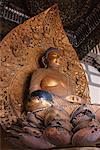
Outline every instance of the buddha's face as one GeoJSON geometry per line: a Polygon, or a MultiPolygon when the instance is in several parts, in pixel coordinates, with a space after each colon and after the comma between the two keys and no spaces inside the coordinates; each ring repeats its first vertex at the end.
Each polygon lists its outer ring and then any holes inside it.
{"type": "Polygon", "coordinates": [[[47,59],[48,61],[48,66],[51,67],[59,67],[61,64],[61,58],[62,58],[60,54],[59,53],[55,51],[51,51],[48,55],[47,59]]]}

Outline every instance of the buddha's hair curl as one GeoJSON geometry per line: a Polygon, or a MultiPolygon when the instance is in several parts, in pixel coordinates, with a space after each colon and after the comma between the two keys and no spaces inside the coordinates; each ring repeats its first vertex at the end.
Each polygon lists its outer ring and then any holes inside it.
{"type": "Polygon", "coordinates": [[[48,54],[52,51],[57,51],[55,52],[59,53],[59,49],[57,48],[51,47],[44,52],[46,53],[42,53],[44,54],[40,57],[39,62],[40,66],[44,68],[48,68],[48,62],[49,64],[48,59],[48,54]]]}

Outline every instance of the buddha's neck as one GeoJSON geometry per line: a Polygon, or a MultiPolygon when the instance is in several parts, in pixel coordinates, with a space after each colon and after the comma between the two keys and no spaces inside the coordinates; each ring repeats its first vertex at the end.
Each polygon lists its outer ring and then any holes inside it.
{"type": "Polygon", "coordinates": [[[59,72],[60,68],[55,66],[49,66],[48,68],[59,72]]]}

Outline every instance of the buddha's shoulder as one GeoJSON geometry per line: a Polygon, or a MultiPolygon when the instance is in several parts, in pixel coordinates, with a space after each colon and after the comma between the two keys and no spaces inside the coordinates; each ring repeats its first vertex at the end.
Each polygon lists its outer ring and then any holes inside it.
{"type": "Polygon", "coordinates": [[[50,68],[45,69],[47,68],[39,68],[33,71],[35,72],[32,73],[39,73],[42,72],[40,73],[46,72],[50,72],[48,73],[52,72],[53,74],[53,72],[57,73],[61,73],[60,72],[50,68]]]}
{"type": "Polygon", "coordinates": [[[59,78],[60,77],[65,77],[66,79],[66,76],[62,73],[56,70],[50,68],[44,69],[46,68],[40,68],[38,69],[33,72],[33,76],[43,76],[47,75],[45,76],[49,75],[50,76],[59,78]]]}

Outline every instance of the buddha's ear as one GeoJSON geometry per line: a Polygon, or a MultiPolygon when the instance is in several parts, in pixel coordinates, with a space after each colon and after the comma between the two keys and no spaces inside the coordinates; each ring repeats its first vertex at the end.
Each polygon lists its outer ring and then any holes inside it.
{"type": "Polygon", "coordinates": [[[45,55],[45,53],[41,55],[38,62],[39,62],[40,67],[43,68],[47,68],[48,67],[48,63],[47,59],[45,55]]]}

